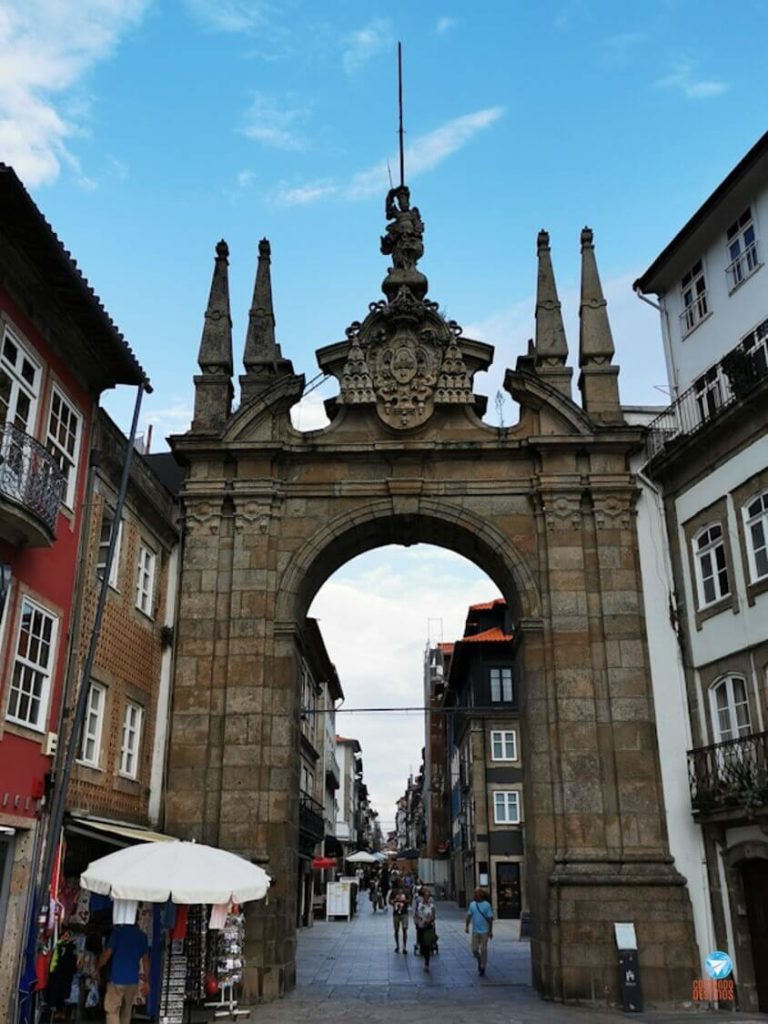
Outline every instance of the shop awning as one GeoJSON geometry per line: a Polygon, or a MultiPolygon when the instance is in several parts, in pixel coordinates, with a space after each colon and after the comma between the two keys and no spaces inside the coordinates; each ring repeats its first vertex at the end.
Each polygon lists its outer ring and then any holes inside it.
{"type": "Polygon", "coordinates": [[[65,827],[67,831],[112,842],[115,846],[126,847],[138,842],[162,842],[175,841],[177,837],[153,831],[139,826],[104,820],[71,816],[65,822],[65,827]]]}

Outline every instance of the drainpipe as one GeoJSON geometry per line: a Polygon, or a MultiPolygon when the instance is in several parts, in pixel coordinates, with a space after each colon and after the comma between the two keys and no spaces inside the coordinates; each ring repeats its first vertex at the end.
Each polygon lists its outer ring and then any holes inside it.
{"type": "Polygon", "coordinates": [[[671,371],[673,396],[677,396],[679,392],[679,373],[675,362],[671,339],[671,332],[669,320],[669,314],[665,304],[656,303],[643,293],[638,282],[634,283],[633,289],[637,297],[660,314],[664,348],[668,366],[668,372],[671,371]]]}
{"type": "MultiPolygon", "coordinates": [[[[70,733],[63,761],[54,781],[49,822],[35,909],[39,913],[49,898],[49,889],[52,881],[53,867],[63,822],[67,790],[79,745],[86,713],[90,679],[95,658],[106,602],[111,571],[119,530],[113,529],[111,536],[93,626],[72,721],[70,733]]],[[[115,509],[115,523],[120,522],[124,508],[142,399],[145,390],[150,391],[149,382],[143,381],[137,389],[134,411],[118,497],[115,509]]]]}

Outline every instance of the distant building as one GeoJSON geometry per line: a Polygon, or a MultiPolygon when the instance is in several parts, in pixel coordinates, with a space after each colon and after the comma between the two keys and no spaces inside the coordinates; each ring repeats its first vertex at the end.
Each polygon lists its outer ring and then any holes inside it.
{"type": "Polygon", "coordinates": [[[639,508],[641,545],[662,773],[668,812],[671,851],[688,878],[701,955],[718,948],[732,955],[741,1009],[768,1011],[768,733],[766,729],[768,678],[768,282],[763,271],[768,250],[768,133],[762,137],[675,236],[634,286],[640,294],[657,296],[673,404],[651,424],[644,469],[649,485],[639,508]]]}
{"type": "Polygon", "coordinates": [[[465,905],[478,885],[489,889],[495,915],[500,918],[519,918],[526,907],[525,894],[524,848],[523,759],[519,722],[521,680],[515,677],[513,651],[515,641],[508,624],[506,604],[503,598],[469,607],[463,638],[455,643],[447,671],[445,699],[448,724],[448,760],[450,776],[451,848],[453,887],[460,905],[465,905]]]}
{"type": "Polygon", "coordinates": [[[89,454],[101,392],[120,384],[139,386],[146,382],[145,374],[89,284],[12,169],[0,163],[0,937],[0,1018],[6,1019],[9,996],[15,991],[21,933],[30,911],[45,828],[44,797],[48,790],[60,728],[63,694],[79,624],[74,617],[78,568],[85,548],[90,494],[89,454]]]}
{"type": "Polygon", "coordinates": [[[450,810],[447,764],[447,741],[446,718],[443,709],[446,679],[446,671],[454,644],[440,642],[426,647],[424,661],[425,740],[423,773],[424,785],[425,845],[424,857],[431,859],[447,858],[450,850],[450,810]]]}

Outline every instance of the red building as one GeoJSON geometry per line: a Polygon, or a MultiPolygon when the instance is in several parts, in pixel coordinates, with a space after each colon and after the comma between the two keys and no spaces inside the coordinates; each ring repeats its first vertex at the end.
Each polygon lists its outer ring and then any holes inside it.
{"type": "Polygon", "coordinates": [[[74,620],[79,561],[83,551],[90,485],[89,455],[92,429],[101,392],[118,384],[145,385],[145,374],[84,277],[11,168],[0,163],[0,936],[0,991],[5,999],[15,986],[14,973],[33,871],[41,838],[40,811],[56,743],[62,692],[78,623],[74,620]]]}

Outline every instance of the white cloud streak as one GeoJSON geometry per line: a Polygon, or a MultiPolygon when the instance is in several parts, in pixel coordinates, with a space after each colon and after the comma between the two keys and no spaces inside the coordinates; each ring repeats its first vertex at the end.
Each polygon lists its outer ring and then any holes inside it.
{"type": "Polygon", "coordinates": [[[271,148],[292,151],[300,151],[307,148],[307,141],[298,129],[308,116],[307,108],[293,106],[262,93],[256,93],[245,115],[241,131],[246,137],[271,148]]]}
{"type": "Polygon", "coordinates": [[[186,5],[193,15],[203,24],[218,31],[233,33],[249,32],[263,27],[268,21],[269,5],[261,0],[186,0],[186,5]]]}
{"type": "Polygon", "coordinates": [[[338,185],[327,180],[306,183],[298,186],[280,186],[275,193],[273,201],[277,206],[301,206],[310,204],[334,194],[338,191],[338,185]]]}
{"type": "Polygon", "coordinates": [[[393,45],[393,37],[391,24],[388,20],[379,18],[372,21],[368,25],[345,36],[344,41],[345,48],[342,57],[342,64],[345,71],[348,75],[353,75],[372,59],[384,50],[393,45]]]}
{"type": "Polygon", "coordinates": [[[444,16],[439,18],[436,24],[436,33],[439,35],[444,35],[452,29],[456,27],[459,23],[457,18],[448,16],[444,16]]]}
{"type": "Polygon", "coordinates": [[[695,65],[690,62],[679,62],[670,74],[654,82],[655,87],[676,89],[680,91],[689,99],[707,99],[717,97],[724,94],[730,87],[730,83],[719,79],[708,79],[697,77],[695,73],[695,65]]]}
{"type": "MultiPolygon", "coordinates": [[[[405,160],[409,180],[433,169],[470,142],[477,134],[497,121],[504,113],[504,107],[494,106],[452,120],[431,132],[416,139],[406,147],[405,160]]],[[[379,194],[388,187],[387,161],[382,161],[371,168],[355,175],[344,191],[347,198],[357,199],[379,194]]],[[[396,166],[396,159],[392,156],[389,166],[396,166]]]]}
{"type": "Polygon", "coordinates": [[[113,54],[123,36],[140,22],[149,0],[27,0],[0,5],[0,159],[12,165],[28,186],[55,182],[63,164],[69,165],[86,187],[94,183],[80,173],[79,163],[69,147],[69,140],[82,133],[83,106],[66,105],[71,93],[93,67],[113,54]]]}

